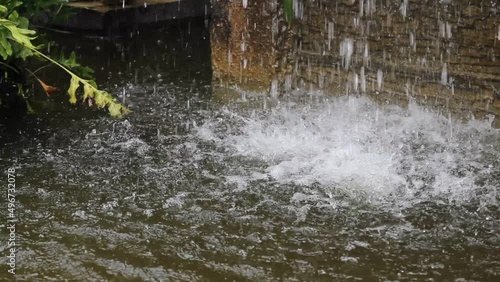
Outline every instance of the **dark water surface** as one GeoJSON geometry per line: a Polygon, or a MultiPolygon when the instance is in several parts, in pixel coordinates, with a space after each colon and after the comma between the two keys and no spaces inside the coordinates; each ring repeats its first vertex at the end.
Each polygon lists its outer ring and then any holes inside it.
{"type": "MultiPolygon", "coordinates": [[[[271,103],[258,94],[249,94],[228,105],[215,102],[212,96],[209,37],[203,23],[184,22],[179,26],[110,39],[84,38],[74,35],[53,35],[68,50],[76,48],[83,63],[97,69],[98,83],[124,101],[135,112],[121,120],[112,119],[101,113],[66,106],[66,96],[49,103],[50,113],[30,118],[14,127],[1,126],[1,161],[4,172],[10,167],[16,168],[18,233],[17,280],[23,281],[409,281],[500,281],[500,194],[500,133],[486,121],[457,122],[412,105],[407,109],[378,105],[365,98],[346,97],[329,99],[320,94],[302,99],[293,95],[271,103]]],[[[1,263],[0,277],[10,281],[6,263],[1,263]]],[[[2,256],[8,252],[5,238],[2,242],[2,256]]],[[[7,208],[1,208],[0,215],[6,219],[7,208]]]]}

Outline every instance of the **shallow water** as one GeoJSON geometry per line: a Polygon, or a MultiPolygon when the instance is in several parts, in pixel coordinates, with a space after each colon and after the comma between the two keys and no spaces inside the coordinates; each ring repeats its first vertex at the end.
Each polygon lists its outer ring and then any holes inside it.
{"type": "MultiPolygon", "coordinates": [[[[75,109],[30,119],[18,131],[2,128],[1,160],[4,168],[15,166],[19,224],[18,279],[46,281],[78,280],[93,281],[305,281],[376,280],[496,281],[500,276],[500,220],[499,216],[500,156],[500,131],[490,127],[491,121],[460,122],[411,104],[407,109],[377,104],[364,97],[326,97],[321,94],[291,93],[279,100],[264,100],[263,95],[249,93],[228,104],[217,103],[212,97],[208,40],[174,40],[160,46],[141,41],[154,36],[147,35],[124,46],[127,52],[116,61],[111,76],[105,70],[105,57],[113,56],[117,41],[90,39],[79,47],[94,68],[104,65],[100,77],[110,77],[106,87],[120,98],[125,88],[126,102],[135,112],[123,120],[113,120],[104,115],[75,109]],[[152,77],[146,66],[156,69],[160,65],[161,76],[152,77]],[[140,62],[138,76],[130,62],[140,62]],[[170,58],[160,63],[147,56],[170,58]],[[176,63],[167,53],[178,51],[176,63]],[[95,51],[95,42],[100,42],[100,53],[95,51]]],[[[192,27],[192,39],[207,33],[203,27],[192,27]]],[[[7,266],[2,264],[0,277],[5,277],[7,266]]]]}

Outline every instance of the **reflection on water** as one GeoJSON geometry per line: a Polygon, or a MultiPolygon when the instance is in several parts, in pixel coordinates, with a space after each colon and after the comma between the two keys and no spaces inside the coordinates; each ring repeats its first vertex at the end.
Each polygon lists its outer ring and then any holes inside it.
{"type": "MultiPolygon", "coordinates": [[[[28,121],[31,129],[14,136],[2,131],[2,164],[17,168],[20,229],[19,280],[156,281],[326,281],[364,279],[369,280],[457,280],[495,281],[500,275],[499,171],[500,133],[486,121],[457,122],[414,106],[407,109],[378,105],[364,98],[348,97],[329,99],[320,95],[303,100],[292,95],[263,107],[262,95],[247,95],[248,102],[236,101],[228,105],[217,104],[210,99],[210,64],[208,40],[182,40],[187,33],[185,28],[179,37],[162,46],[147,43],[159,34],[141,37],[146,42],[123,40],[124,59],[112,64],[113,69],[107,87],[117,95],[123,95],[135,113],[122,120],[114,120],[102,115],[84,115],[78,110],[28,121]],[[145,66],[157,65],[168,74],[161,75],[162,81],[145,74],[145,66]],[[175,60],[158,61],[172,50],[178,52],[175,60]],[[137,82],[134,68],[139,68],[137,82]]],[[[98,53],[115,48],[116,43],[90,39],[80,47],[93,66],[101,66],[112,53],[98,53]],[[100,51],[95,51],[95,42],[100,42],[100,51]]],[[[192,39],[207,31],[202,28],[191,28],[192,39]]],[[[106,67],[98,76],[109,76],[106,67]]],[[[6,273],[6,265],[2,264],[0,273],[6,273]]]]}

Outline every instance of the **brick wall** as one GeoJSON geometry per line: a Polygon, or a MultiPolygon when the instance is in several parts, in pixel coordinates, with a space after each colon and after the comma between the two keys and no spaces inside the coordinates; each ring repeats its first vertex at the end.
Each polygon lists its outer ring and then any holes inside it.
{"type": "Polygon", "coordinates": [[[243,7],[245,1],[214,0],[214,23],[212,29],[212,45],[214,77],[224,85],[236,84],[244,88],[270,90],[273,79],[281,92],[297,87],[308,90],[322,89],[334,95],[351,94],[367,94],[379,99],[405,102],[412,99],[444,109],[449,108],[455,112],[466,113],[472,112],[479,117],[489,114],[500,114],[500,16],[497,2],[488,0],[334,0],[295,0],[294,18],[290,26],[284,19],[281,0],[246,0],[247,6],[243,7]]]}

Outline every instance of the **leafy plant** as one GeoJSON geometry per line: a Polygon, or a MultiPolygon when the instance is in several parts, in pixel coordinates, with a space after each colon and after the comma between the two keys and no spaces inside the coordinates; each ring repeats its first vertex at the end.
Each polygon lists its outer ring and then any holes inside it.
{"type": "MultiPolygon", "coordinates": [[[[98,89],[97,85],[92,78],[93,71],[89,68],[83,67],[76,62],[76,56],[73,51],[67,59],[63,56],[58,60],[52,58],[39,51],[41,46],[35,46],[33,42],[36,38],[36,31],[29,29],[29,20],[25,17],[19,16],[17,9],[24,3],[19,1],[3,0],[0,5],[0,57],[5,62],[0,62],[0,64],[17,72],[14,61],[20,59],[25,60],[29,57],[36,57],[44,59],[65,71],[71,76],[70,85],[68,90],[69,100],[70,104],[76,104],[78,100],[88,102],[89,106],[95,106],[98,108],[106,108],[111,116],[120,117],[124,114],[130,112],[126,107],[116,101],[108,92],[98,89]],[[81,85],[83,88],[83,94],[79,100],[77,92],[81,85]],[[81,76],[77,75],[74,71],[79,71],[81,76]]],[[[35,76],[47,93],[56,89],[47,85],[37,77],[35,76]]],[[[61,0],[49,0],[52,4],[61,0]]],[[[33,1],[40,3],[42,1],[33,1]]]]}
{"type": "Polygon", "coordinates": [[[73,50],[68,58],[65,57],[63,53],[62,52],[59,60],[58,60],[61,64],[70,69],[74,71],[79,73],[83,78],[91,79],[93,77],[94,71],[93,69],[88,67],[82,66],[78,63],[76,61],[76,54],[73,50]]]}

